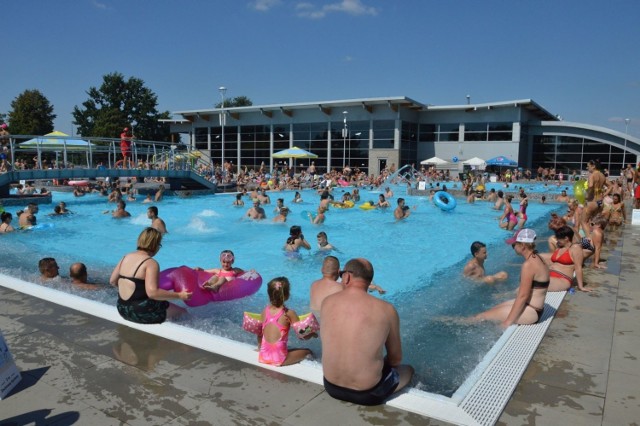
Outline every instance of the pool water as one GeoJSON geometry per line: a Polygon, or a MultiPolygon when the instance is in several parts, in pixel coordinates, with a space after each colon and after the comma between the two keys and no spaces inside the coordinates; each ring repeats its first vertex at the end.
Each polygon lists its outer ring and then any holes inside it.
{"type": "MultiPolygon", "coordinates": [[[[459,199],[456,209],[445,212],[434,206],[426,197],[406,196],[404,187],[397,186],[391,203],[395,207],[397,197],[402,196],[414,210],[408,219],[398,222],[393,219],[393,210],[331,209],[324,225],[313,225],[302,219],[305,211],[316,211],[320,196],[311,190],[302,191],[303,203],[292,204],[293,192],[270,193],[272,204],[264,206],[268,220],[254,223],[244,217],[251,204],[245,197],[245,207],[232,207],[233,195],[224,194],[189,198],[167,197],[158,204],[159,216],[166,222],[169,233],[163,240],[163,247],[156,257],[162,269],[183,265],[219,268],[219,253],[224,249],[234,250],[236,257],[235,266],[256,270],[265,280],[259,292],[244,299],[190,308],[190,317],[180,320],[181,324],[254,345],[255,337],[241,329],[243,311],[259,312],[267,305],[266,282],[277,276],[287,276],[292,284],[292,293],[287,305],[299,313],[309,312],[309,285],[321,276],[320,269],[325,253],[317,250],[316,233],[325,231],[342,265],[351,258],[364,257],[371,261],[375,270],[374,281],[388,292],[380,297],[396,305],[401,321],[404,362],[414,365],[419,389],[449,396],[456,390],[501,335],[502,330],[492,325],[461,325],[447,318],[473,315],[511,297],[517,285],[521,260],[503,240],[511,234],[499,228],[496,220],[501,215],[485,202],[467,203],[459,199]],[[506,282],[491,286],[476,283],[462,278],[461,270],[470,256],[469,247],[476,239],[487,243],[489,256],[485,265],[488,273],[506,270],[511,277],[506,282]],[[285,256],[283,249],[290,225],[300,225],[313,248],[298,259],[285,256]],[[291,211],[287,223],[273,223],[276,198],[283,198],[291,211]]],[[[40,206],[38,221],[44,229],[0,235],[0,248],[4,256],[0,272],[37,282],[37,260],[49,256],[56,258],[64,278],[72,262],[81,261],[88,265],[90,280],[106,283],[113,268],[124,254],[135,249],[137,236],[150,222],[146,215],[147,203],[129,202],[126,209],[133,215],[130,219],[116,220],[103,213],[114,208],[105,198],[92,194],[77,199],[68,193],[54,193],[54,204],[40,206]],[[58,201],[65,201],[74,215],[59,217],[47,216],[58,201]]],[[[551,211],[559,209],[559,205],[531,202],[528,209],[528,225],[538,231],[541,250],[546,251],[547,222],[551,211]]],[[[116,291],[110,287],[94,292],[72,289],[63,281],[52,285],[56,288],[115,305],[116,291]]],[[[320,357],[320,340],[302,341],[292,338],[289,346],[308,346],[320,357]]],[[[379,192],[362,190],[362,201],[377,200],[379,192]]],[[[334,190],[335,199],[341,198],[342,190],[334,190]]]]}

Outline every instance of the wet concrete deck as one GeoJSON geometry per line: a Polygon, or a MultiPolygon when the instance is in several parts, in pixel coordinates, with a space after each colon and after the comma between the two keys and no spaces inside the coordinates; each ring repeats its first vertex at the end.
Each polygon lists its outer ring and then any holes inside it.
{"type": "MultiPolygon", "coordinates": [[[[0,404],[0,425],[48,424],[133,425],[371,425],[441,425],[445,423],[387,406],[361,407],[334,400],[319,386],[174,342],[0,287],[0,327],[22,374],[22,381],[0,404]]],[[[640,226],[628,226],[623,230],[608,232],[607,251],[608,267],[606,271],[587,270],[585,281],[596,290],[592,293],[576,293],[567,296],[528,369],[498,422],[504,425],[542,425],[573,424],[616,425],[637,424],[640,414],[640,284],[635,263],[640,257],[640,226]]]]}

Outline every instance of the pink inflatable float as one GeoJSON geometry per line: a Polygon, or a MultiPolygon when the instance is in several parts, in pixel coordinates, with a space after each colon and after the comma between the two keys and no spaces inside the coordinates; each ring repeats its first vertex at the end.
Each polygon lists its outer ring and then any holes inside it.
{"type": "Polygon", "coordinates": [[[179,266],[181,267],[170,268],[160,272],[159,283],[159,287],[164,290],[183,291],[193,292],[191,299],[184,302],[189,306],[193,307],[205,305],[206,303],[231,300],[242,298],[256,293],[262,284],[262,278],[256,271],[249,271],[222,285],[217,293],[203,288],[200,285],[211,278],[212,274],[202,271],[198,271],[186,266],[179,266]]]}

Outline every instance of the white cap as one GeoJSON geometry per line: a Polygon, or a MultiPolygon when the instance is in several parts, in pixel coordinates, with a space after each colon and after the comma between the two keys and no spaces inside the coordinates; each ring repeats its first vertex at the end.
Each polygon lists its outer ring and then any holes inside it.
{"type": "Polygon", "coordinates": [[[526,243],[533,243],[536,238],[536,234],[534,230],[530,229],[522,229],[515,232],[513,236],[505,241],[508,244],[513,244],[517,242],[526,243]]]}

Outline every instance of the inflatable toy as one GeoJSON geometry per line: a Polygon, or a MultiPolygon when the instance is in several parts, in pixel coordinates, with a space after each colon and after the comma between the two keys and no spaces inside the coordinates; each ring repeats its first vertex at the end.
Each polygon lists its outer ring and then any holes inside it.
{"type": "Polygon", "coordinates": [[[159,283],[159,288],[166,290],[172,290],[177,292],[184,291],[192,292],[192,298],[184,303],[192,307],[201,306],[211,302],[215,302],[231,300],[242,298],[256,293],[262,284],[262,278],[256,271],[249,271],[222,285],[217,292],[210,291],[202,288],[202,284],[214,275],[203,271],[198,271],[186,266],[181,266],[164,270],[160,272],[159,283]]]}
{"type": "Polygon", "coordinates": [[[453,210],[457,205],[456,200],[447,192],[443,191],[439,191],[434,194],[433,201],[436,206],[445,211],[453,210]]]}
{"type": "Polygon", "coordinates": [[[342,202],[332,202],[330,203],[333,207],[342,209],[351,208],[355,206],[355,204],[353,201],[349,200],[342,202]]]}
{"type": "Polygon", "coordinates": [[[71,186],[87,186],[89,185],[89,181],[87,180],[72,180],[67,183],[71,186]]]}
{"type": "Polygon", "coordinates": [[[585,204],[586,195],[586,191],[588,187],[588,181],[587,181],[583,179],[579,179],[581,180],[576,181],[573,187],[575,200],[576,199],[577,200],[579,204],[585,204]]]}
{"type": "Polygon", "coordinates": [[[341,186],[344,187],[348,186],[349,185],[349,181],[348,183],[347,181],[343,179],[339,179],[337,183],[341,186]]]}
{"type": "MultiPolygon", "coordinates": [[[[314,333],[316,333],[320,330],[320,326],[314,314],[312,312],[304,315],[299,316],[300,321],[296,322],[291,325],[299,339],[303,339],[314,333]]],[[[244,330],[254,334],[259,335],[262,333],[261,313],[244,312],[243,317],[243,324],[242,326],[244,330]]]]}
{"type": "Polygon", "coordinates": [[[359,205],[359,207],[360,209],[365,210],[372,210],[376,208],[376,206],[373,202],[369,201],[359,205]]]}

